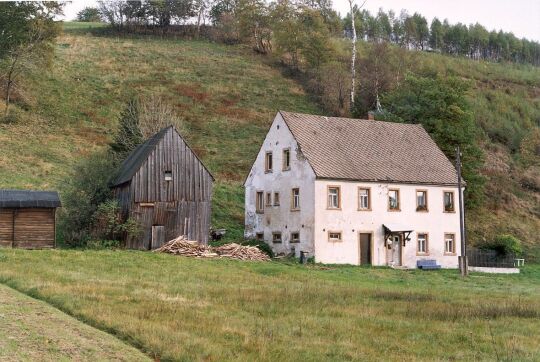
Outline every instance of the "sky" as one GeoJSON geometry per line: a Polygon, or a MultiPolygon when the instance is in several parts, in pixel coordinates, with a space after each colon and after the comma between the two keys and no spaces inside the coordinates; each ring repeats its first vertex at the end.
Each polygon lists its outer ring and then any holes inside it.
{"type": "MultiPolygon", "coordinates": [[[[502,30],[506,32],[513,32],[517,37],[540,41],[540,0],[366,0],[364,7],[374,15],[382,7],[385,11],[392,10],[398,15],[405,8],[411,16],[415,11],[421,14],[431,23],[432,17],[437,17],[441,20],[447,18],[451,24],[460,23],[469,24],[478,22],[489,30],[502,30]]],[[[75,18],[78,11],[87,6],[97,6],[97,0],[74,0],[66,5],[64,20],[71,20],[75,18]]],[[[333,0],[334,8],[343,16],[348,12],[349,6],[348,0],[333,0]]],[[[362,4],[363,0],[354,0],[357,5],[362,4]]]]}

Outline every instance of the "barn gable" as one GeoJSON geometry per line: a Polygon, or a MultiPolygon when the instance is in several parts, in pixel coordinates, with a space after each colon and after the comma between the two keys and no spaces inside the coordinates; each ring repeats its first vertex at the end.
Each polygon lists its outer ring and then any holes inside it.
{"type": "Polygon", "coordinates": [[[210,215],[213,177],[176,130],[171,126],[160,131],[134,150],[122,164],[114,183],[113,189],[125,216],[132,216],[143,226],[144,232],[141,238],[133,238],[127,241],[127,247],[142,249],[152,249],[171,239],[180,235],[186,235],[191,239],[207,243],[210,224],[210,215]],[[157,242],[155,233],[160,234],[157,242]]]}

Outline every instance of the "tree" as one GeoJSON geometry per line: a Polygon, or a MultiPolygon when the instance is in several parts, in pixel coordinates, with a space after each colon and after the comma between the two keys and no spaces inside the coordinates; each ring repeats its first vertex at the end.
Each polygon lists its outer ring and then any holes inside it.
{"type": "Polygon", "coordinates": [[[119,159],[123,159],[140,144],[143,142],[143,135],[140,128],[140,118],[139,104],[138,100],[134,98],[129,101],[126,107],[120,116],[118,133],[114,136],[114,141],[111,145],[111,150],[118,155],[119,159]]]}
{"type": "Polygon", "coordinates": [[[2,36],[0,42],[0,72],[4,90],[5,100],[5,116],[8,116],[11,94],[17,86],[21,75],[37,69],[42,69],[48,67],[52,60],[54,42],[60,31],[60,27],[54,20],[54,16],[62,13],[63,4],[51,2],[5,2],[0,4],[0,32],[2,36]]]}
{"type": "Polygon", "coordinates": [[[468,207],[480,206],[482,200],[483,180],[479,173],[483,161],[482,152],[476,144],[476,128],[466,96],[469,84],[455,77],[418,77],[409,75],[401,85],[383,96],[383,107],[390,113],[406,123],[420,123],[433,138],[441,149],[450,160],[455,160],[455,148],[459,145],[463,154],[462,163],[463,163],[462,174],[467,183],[466,194],[468,207]]]}
{"type": "Polygon", "coordinates": [[[430,32],[429,43],[430,48],[434,50],[441,50],[443,46],[444,33],[442,24],[439,19],[435,17],[432,21],[430,28],[430,32]]]}
{"type": "Polygon", "coordinates": [[[85,8],[78,12],[77,15],[77,21],[84,22],[101,22],[101,14],[98,8],[92,7],[85,7],[85,8]]]}
{"type": "Polygon", "coordinates": [[[355,97],[355,93],[356,63],[355,65],[356,59],[356,43],[357,39],[354,14],[355,10],[353,6],[353,0],[349,0],[351,19],[352,32],[352,36],[351,43],[352,41],[351,62],[351,78],[350,101],[351,112],[352,111],[352,107],[354,103],[355,97]]]}

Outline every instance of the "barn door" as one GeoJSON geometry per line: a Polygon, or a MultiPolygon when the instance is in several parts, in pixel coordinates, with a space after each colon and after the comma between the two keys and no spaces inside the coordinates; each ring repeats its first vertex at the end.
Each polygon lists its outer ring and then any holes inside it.
{"type": "Polygon", "coordinates": [[[161,247],[165,242],[165,231],[164,226],[157,225],[153,225],[155,226],[152,226],[152,231],[151,248],[152,250],[161,247]]]}

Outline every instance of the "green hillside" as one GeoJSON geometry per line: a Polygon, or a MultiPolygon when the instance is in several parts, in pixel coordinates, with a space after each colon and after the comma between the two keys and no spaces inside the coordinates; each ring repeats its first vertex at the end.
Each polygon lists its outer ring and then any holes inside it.
{"type": "MultiPolygon", "coordinates": [[[[242,46],[229,46],[203,41],[163,39],[149,37],[131,38],[94,36],[79,23],[67,23],[64,34],[58,40],[53,68],[47,72],[38,72],[27,80],[25,91],[14,95],[14,123],[0,125],[0,187],[55,189],[62,191],[64,181],[77,160],[107,145],[116,127],[117,117],[128,99],[134,95],[158,95],[173,106],[185,123],[185,138],[204,161],[216,178],[213,226],[229,228],[229,238],[242,236],[243,214],[243,192],[241,184],[277,109],[322,114],[322,110],[305,92],[300,84],[285,76],[267,59],[242,46]]],[[[485,133],[483,147],[487,152],[484,174],[488,177],[486,208],[470,212],[468,228],[473,239],[489,238],[498,233],[509,232],[529,243],[530,256],[540,223],[539,195],[533,189],[522,187],[524,174],[535,181],[535,167],[523,162],[516,152],[522,140],[540,121],[540,71],[534,67],[476,62],[434,54],[422,53],[417,56],[423,67],[474,80],[470,98],[477,121],[485,133]]]]}

